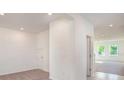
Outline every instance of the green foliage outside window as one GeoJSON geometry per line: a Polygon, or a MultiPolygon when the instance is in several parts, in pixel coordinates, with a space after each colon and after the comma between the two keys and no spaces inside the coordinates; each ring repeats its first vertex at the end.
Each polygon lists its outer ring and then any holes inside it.
{"type": "Polygon", "coordinates": [[[110,48],[110,54],[111,56],[115,56],[118,55],[118,46],[116,45],[111,45],[110,48]]]}
{"type": "Polygon", "coordinates": [[[97,46],[97,51],[100,56],[104,56],[105,54],[105,46],[97,46]]]}

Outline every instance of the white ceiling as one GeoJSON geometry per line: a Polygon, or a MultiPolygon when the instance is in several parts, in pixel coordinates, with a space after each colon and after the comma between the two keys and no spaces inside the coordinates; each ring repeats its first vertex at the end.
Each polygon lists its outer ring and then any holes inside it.
{"type": "Polygon", "coordinates": [[[46,13],[7,13],[6,15],[6,12],[4,16],[0,16],[0,27],[8,28],[18,30],[20,30],[20,27],[24,27],[25,32],[26,31],[37,32],[44,30],[43,29],[49,28],[48,27],[50,16],[46,13]]]}
{"type": "Polygon", "coordinates": [[[4,16],[0,15],[0,27],[12,29],[16,30],[20,30],[21,27],[25,28],[24,29],[24,31],[35,32],[39,32],[44,31],[44,30],[49,28],[49,22],[57,18],[58,17],[62,17],[60,16],[67,15],[62,13],[58,14],[54,14],[50,16],[50,15],[47,14],[49,13],[5,13],[5,14],[4,16]]]}
{"type": "MultiPolygon", "coordinates": [[[[50,16],[46,13],[7,13],[6,15],[6,12],[4,16],[0,16],[0,27],[8,28],[18,30],[20,30],[20,27],[24,27],[25,32],[26,31],[35,32],[39,32],[45,30],[43,29],[48,29],[49,25],[49,23],[50,21],[55,19],[56,17],[57,16],[55,15],[60,16],[64,14],[52,14],[54,15],[50,16]]],[[[124,38],[124,14],[122,13],[81,13],[81,15],[85,17],[94,24],[95,31],[95,35],[96,39],[103,39],[124,38]],[[113,27],[109,27],[110,24],[113,24],[113,27]]]]}
{"type": "Polygon", "coordinates": [[[81,14],[84,16],[94,24],[95,32],[95,36],[97,40],[102,39],[121,39],[123,38],[124,40],[124,13],[88,13],[90,14],[86,13],[88,14],[81,14]],[[114,27],[109,27],[110,24],[114,25],[112,26],[114,27]]]}

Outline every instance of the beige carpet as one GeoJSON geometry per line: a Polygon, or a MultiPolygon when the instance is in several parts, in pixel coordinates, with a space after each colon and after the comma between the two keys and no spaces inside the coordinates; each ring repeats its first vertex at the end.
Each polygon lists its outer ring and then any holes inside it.
{"type": "Polygon", "coordinates": [[[108,73],[115,74],[119,75],[124,76],[124,63],[116,62],[106,62],[102,63],[96,63],[96,72],[101,72],[108,73]]]}
{"type": "Polygon", "coordinates": [[[39,69],[32,69],[34,70],[25,71],[11,74],[6,75],[2,75],[0,76],[0,80],[49,80],[49,73],[41,70],[39,69]]]}

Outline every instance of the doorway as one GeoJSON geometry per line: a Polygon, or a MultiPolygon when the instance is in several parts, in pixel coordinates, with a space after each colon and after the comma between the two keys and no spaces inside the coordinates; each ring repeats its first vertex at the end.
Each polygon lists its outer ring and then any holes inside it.
{"type": "Polygon", "coordinates": [[[115,39],[115,40],[108,39],[104,40],[98,39],[100,40],[95,40],[94,46],[95,60],[95,65],[94,63],[95,71],[95,76],[93,76],[97,79],[112,80],[124,79],[124,64],[123,60],[124,56],[123,53],[124,53],[123,49],[124,45],[123,46],[124,40],[115,39]]]}

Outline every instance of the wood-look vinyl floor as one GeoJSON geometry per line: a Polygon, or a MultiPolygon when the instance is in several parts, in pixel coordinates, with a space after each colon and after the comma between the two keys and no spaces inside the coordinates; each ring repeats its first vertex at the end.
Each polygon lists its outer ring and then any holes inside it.
{"type": "Polygon", "coordinates": [[[16,73],[6,75],[2,75],[0,76],[0,80],[49,80],[49,73],[41,70],[39,69],[32,69],[34,70],[30,70],[16,73]]]}

